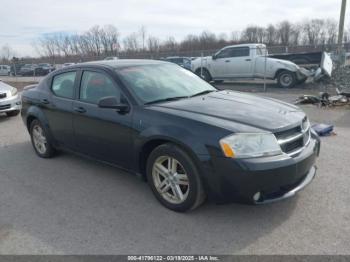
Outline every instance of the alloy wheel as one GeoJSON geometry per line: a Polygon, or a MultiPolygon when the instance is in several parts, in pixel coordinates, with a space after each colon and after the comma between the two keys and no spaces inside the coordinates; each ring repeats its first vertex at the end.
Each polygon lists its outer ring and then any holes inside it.
{"type": "Polygon", "coordinates": [[[152,176],[155,187],[160,195],[167,201],[173,204],[180,204],[184,202],[187,198],[189,193],[190,187],[189,180],[186,171],[178,160],[172,157],[166,156],[161,156],[156,159],[153,165],[152,172],[152,176]]]}

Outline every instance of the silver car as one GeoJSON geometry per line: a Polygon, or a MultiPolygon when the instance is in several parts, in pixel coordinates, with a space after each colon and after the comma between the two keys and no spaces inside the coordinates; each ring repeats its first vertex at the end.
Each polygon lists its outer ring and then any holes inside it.
{"type": "Polygon", "coordinates": [[[4,82],[0,81],[0,113],[6,113],[8,117],[9,116],[14,116],[18,115],[21,109],[21,101],[20,96],[16,88],[6,84],[4,82]]]}

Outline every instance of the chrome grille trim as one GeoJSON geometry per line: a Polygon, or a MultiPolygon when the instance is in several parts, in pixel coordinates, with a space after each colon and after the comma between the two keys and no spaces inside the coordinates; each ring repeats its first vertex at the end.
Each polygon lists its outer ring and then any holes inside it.
{"type": "Polygon", "coordinates": [[[275,133],[276,138],[283,152],[289,156],[293,157],[301,152],[307,147],[310,142],[311,138],[311,127],[309,122],[306,117],[302,120],[302,121],[299,127],[297,126],[285,131],[275,133]],[[293,147],[295,143],[300,143],[300,145],[297,144],[295,150],[293,147]],[[287,137],[283,137],[283,133],[288,134],[288,136],[287,137]],[[288,145],[290,149],[288,151],[288,145]]]}

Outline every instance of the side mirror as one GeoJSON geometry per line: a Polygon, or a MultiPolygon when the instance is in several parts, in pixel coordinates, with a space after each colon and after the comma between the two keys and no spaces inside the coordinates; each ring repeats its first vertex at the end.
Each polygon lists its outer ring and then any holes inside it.
{"type": "Polygon", "coordinates": [[[212,55],[212,60],[216,60],[216,55],[212,55]]]}
{"type": "Polygon", "coordinates": [[[129,111],[129,105],[125,103],[122,103],[118,102],[117,98],[113,96],[109,97],[107,97],[101,98],[98,102],[98,107],[103,108],[117,109],[115,110],[120,113],[125,113],[129,111]]]}

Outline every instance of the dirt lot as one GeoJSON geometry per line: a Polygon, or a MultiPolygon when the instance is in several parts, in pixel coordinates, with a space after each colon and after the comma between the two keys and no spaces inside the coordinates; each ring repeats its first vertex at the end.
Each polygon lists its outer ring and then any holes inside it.
{"type": "MultiPolygon", "coordinates": [[[[312,122],[331,123],[335,125],[336,136],[322,138],[321,154],[317,162],[318,168],[317,178],[293,199],[265,206],[225,205],[216,205],[208,203],[193,212],[182,214],[172,212],[164,208],[157,202],[146,184],[129,174],[114,168],[66,153],[49,160],[40,159],[34,153],[30,143],[29,137],[20,117],[10,118],[0,115],[0,254],[176,254],[350,254],[350,199],[349,190],[350,178],[349,174],[350,136],[350,110],[345,108],[329,109],[320,109],[314,106],[302,106],[312,122]]],[[[317,93],[319,90],[306,87],[284,90],[277,88],[272,84],[268,86],[268,92],[264,93],[260,84],[233,84],[219,85],[220,90],[224,88],[247,91],[291,102],[300,94],[309,93],[317,93]]]]}

